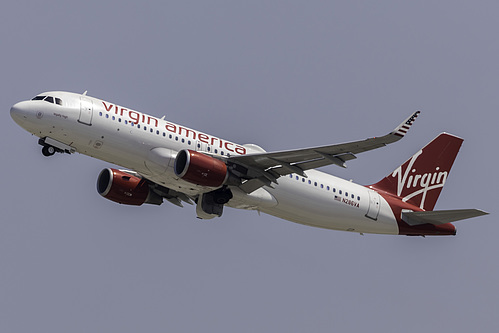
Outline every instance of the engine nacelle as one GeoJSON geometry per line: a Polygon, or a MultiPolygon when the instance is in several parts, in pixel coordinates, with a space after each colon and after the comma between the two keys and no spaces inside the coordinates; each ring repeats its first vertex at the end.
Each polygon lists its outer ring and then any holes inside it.
{"type": "Polygon", "coordinates": [[[107,169],[102,170],[98,177],[97,184],[97,190],[100,195],[109,200],[122,204],[139,206],[145,203],[161,205],[163,198],[151,190],[146,180],[116,169],[107,168],[107,169]]]}
{"type": "Polygon", "coordinates": [[[224,162],[196,151],[188,150],[183,150],[179,151],[175,160],[174,169],[175,174],[182,179],[191,183],[198,185],[210,187],[220,187],[227,181],[229,174],[226,164],[224,162]]]}

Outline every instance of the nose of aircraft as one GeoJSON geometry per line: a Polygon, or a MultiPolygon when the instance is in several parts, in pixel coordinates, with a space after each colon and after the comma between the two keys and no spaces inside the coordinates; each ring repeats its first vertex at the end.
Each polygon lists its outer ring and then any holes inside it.
{"type": "Polygon", "coordinates": [[[11,116],[14,121],[20,125],[25,121],[27,120],[28,116],[28,108],[27,103],[28,102],[25,101],[17,103],[11,107],[10,112],[11,116]]]}

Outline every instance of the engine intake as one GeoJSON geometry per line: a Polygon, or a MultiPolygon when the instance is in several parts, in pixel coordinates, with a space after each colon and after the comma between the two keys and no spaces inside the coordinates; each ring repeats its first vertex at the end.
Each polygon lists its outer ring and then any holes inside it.
{"type": "Polygon", "coordinates": [[[162,197],[151,190],[146,180],[116,169],[107,168],[107,169],[102,170],[98,177],[97,184],[97,190],[100,195],[109,200],[122,204],[139,206],[145,203],[160,205],[163,201],[162,197]]]}
{"type": "Polygon", "coordinates": [[[179,151],[175,160],[174,171],[177,176],[184,180],[198,185],[210,187],[220,187],[227,181],[229,174],[226,164],[224,162],[199,152],[184,149],[184,150],[179,151]]]}

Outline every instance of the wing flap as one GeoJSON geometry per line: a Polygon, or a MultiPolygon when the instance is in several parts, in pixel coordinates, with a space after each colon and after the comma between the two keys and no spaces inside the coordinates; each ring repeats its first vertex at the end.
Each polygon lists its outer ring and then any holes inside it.
{"type": "Polygon", "coordinates": [[[424,224],[428,224],[439,225],[480,216],[489,214],[481,210],[475,209],[461,209],[457,210],[428,211],[414,212],[402,212],[402,220],[411,226],[419,225],[424,224]]]}
{"type": "MultiPolygon", "coordinates": [[[[401,139],[407,132],[414,121],[419,115],[420,111],[416,111],[390,133],[383,136],[370,138],[363,140],[339,144],[308,148],[275,152],[250,154],[230,157],[225,161],[230,165],[233,170],[238,171],[240,178],[250,180],[256,178],[265,178],[276,184],[278,177],[290,174],[295,173],[306,177],[304,171],[334,164],[342,167],[346,167],[345,162],[356,158],[355,154],[379,148],[395,142],[401,139]]],[[[246,185],[245,192],[255,187],[257,183],[263,184],[261,182],[253,182],[246,185]]]]}

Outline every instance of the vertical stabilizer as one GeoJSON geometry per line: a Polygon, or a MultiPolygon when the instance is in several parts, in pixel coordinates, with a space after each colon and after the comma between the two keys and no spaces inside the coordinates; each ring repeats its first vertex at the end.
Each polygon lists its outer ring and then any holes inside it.
{"type": "Polygon", "coordinates": [[[382,180],[371,187],[377,190],[383,191],[399,197],[404,201],[428,211],[433,210],[437,200],[446,181],[451,168],[461,146],[463,139],[446,133],[442,133],[420,150],[407,161],[382,180]]]}

